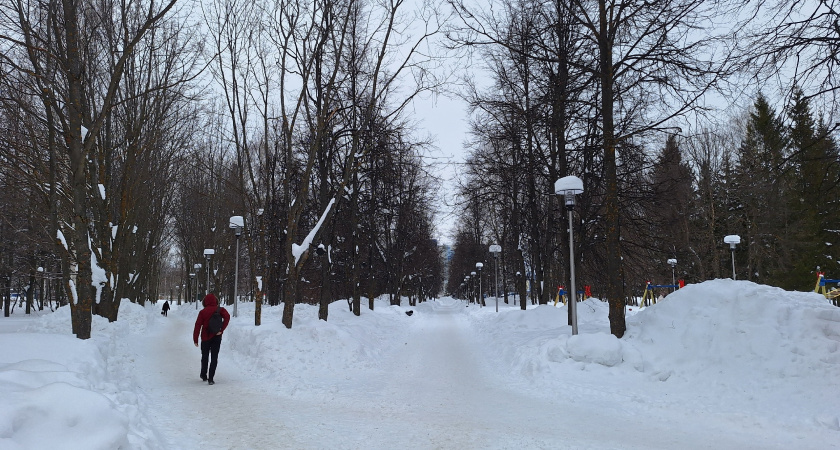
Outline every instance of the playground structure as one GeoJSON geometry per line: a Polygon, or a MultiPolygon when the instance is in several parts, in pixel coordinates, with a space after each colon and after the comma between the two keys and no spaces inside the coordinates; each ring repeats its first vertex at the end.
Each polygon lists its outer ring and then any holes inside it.
{"type": "Polygon", "coordinates": [[[677,290],[683,288],[685,285],[684,279],[680,279],[676,284],[657,285],[653,285],[650,281],[647,281],[644,293],[641,301],[639,306],[649,306],[656,303],[656,298],[654,294],[654,289],[659,288],[665,288],[677,290]]]}
{"type": "Polygon", "coordinates": [[[831,283],[840,284],[840,279],[826,279],[824,272],[817,271],[817,281],[814,292],[823,294],[834,306],[840,306],[840,288],[836,287],[826,291],[826,284],[831,283]]]}
{"type": "MultiPolygon", "coordinates": [[[[554,306],[556,306],[562,300],[563,305],[567,305],[568,299],[567,293],[564,286],[560,285],[556,294],[555,299],[554,306]]],[[[589,285],[585,285],[583,291],[577,291],[578,297],[578,301],[585,300],[591,297],[591,288],[589,285]]]]}

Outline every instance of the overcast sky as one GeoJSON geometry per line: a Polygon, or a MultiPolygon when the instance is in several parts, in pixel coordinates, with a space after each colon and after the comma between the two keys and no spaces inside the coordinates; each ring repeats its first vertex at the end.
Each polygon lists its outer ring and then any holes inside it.
{"type": "Polygon", "coordinates": [[[443,180],[437,199],[439,211],[436,218],[436,225],[439,243],[451,244],[456,219],[456,215],[452,207],[455,199],[457,168],[465,159],[464,143],[467,139],[468,123],[466,105],[462,100],[441,96],[432,96],[416,101],[413,111],[422,135],[431,135],[434,140],[434,146],[428,154],[427,163],[431,165],[431,172],[443,180]]]}

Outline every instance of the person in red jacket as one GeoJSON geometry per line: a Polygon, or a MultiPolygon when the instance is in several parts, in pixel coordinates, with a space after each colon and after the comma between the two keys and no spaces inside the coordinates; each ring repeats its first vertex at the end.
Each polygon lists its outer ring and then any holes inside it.
{"type": "Polygon", "coordinates": [[[218,301],[214,294],[208,293],[203,300],[203,304],[204,308],[199,312],[194,328],[193,337],[194,343],[198,348],[199,344],[198,342],[199,334],[201,337],[201,365],[200,378],[204,381],[208,381],[209,386],[214,384],[214,376],[223,333],[230,321],[230,315],[226,309],[218,305],[218,301]],[[217,309],[224,320],[221,330],[214,334],[208,329],[210,318],[217,309]],[[208,371],[208,356],[210,357],[209,372],[208,371]]]}

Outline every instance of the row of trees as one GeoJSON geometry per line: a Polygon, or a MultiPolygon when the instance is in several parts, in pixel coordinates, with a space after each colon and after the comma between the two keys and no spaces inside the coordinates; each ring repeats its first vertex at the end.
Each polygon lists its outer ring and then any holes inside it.
{"type": "MultiPolygon", "coordinates": [[[[650,151],[638,168],[620,181],[624,191],[633,194],[623,222],[623,257],[627,260],[622,277],[628,297],[640,297],[646,281],[669,285],[673,274],[666,260],[677,259],[676,276],[689,282],[731,276],[729,247],[723,243],[723,236],[736,233],[743,238],[736,252],[736,269],[738,278],[795,290],[813,290],[817,270],[838,270],[835,247],[840,244],[836,224],[840,222],[840,149],[825,121],[815,116],[806,97],[799,91],[784,114],[777,113],[761,94],[749,111],[718,130],[705,129],[693,136],[669,136],[659,150],[650,151]]],[[[463,188],[462,195],[469,200],[458,229],[447,291],[457,293],[464,275],[473,272],[475,262],[493,262],[487,246],[494,242],[509,242],[503,238],[506,227],[512,227],[504,203],[510,199],[497,196],[499,191],[523,190],[521,178],[499,175],[510,169],[499,155],[476,152],[469,161],[467,178],[470,189],[463,188]],[[478,186],[480,201],[473,201],[478,186]]],[[[556,267],[566,268],[569,254],[547,244],[536,249],[523,247],[524,265],[517,258],[519,252],[502,253],[502,285],[510,289],[518,271],[531,282],[531,302],[547,302],[568,279],[562,275],[540,278],[533,261],[540,256],[556,267]],[[545,296],[541,299],[537,280],[546,280],[545,296]]],[[[598,238],[598,217],[586,199],[576,209],[576,246],[581,284],[593,285],[595,295],[603,296],[603,241],[598,238]]],[[[569,234],[559,198],[543,206],[549,233],[560,243],[569,234]]],[[[543,177],[544,198],[548,200],[551,187],[548,177],[543,177]]],[[[491,277],[483,282],[491,290],[491,277]]]]}
{"type": "Polygon", "coordinates": [[[722,236],[740,232],[747,243],[740,252],[745,278],[804,290],[817,264],[831,259],[826,247],[834,243],[830,210],[836,191],[837,148],[830,135],[834,128],[813,117],[808,101],[813,98],[832,100],[838,87],[826,61],[835,62],[840,37],[831,24],[839,17],[834,2],[786,2],[745,5],[741,2],[677,0],[634,2],[616,0],[545,2],[503,0],[484,6],[450,0],[461,21],[450,33],[455,43],[479,56],[491,74],[492,86],[474,86],[467,94],[474,111],[472,150],[465,169],[460,220],[447,290],[453,294],[477,261],[488,261],[487,244],[501,243],[507,282],[524,298],[528,279],[533,302],[546,303],[569,276],[567,231],[552,184],[561,176],[578,175],[584,182],[575,228],[581,284],[593,285],[596,295],[609,301],[611,332],[620,338],[624,332],[624,303],[652,278],[670,281],[669,257],[680,260],[680,275],[691,281],[726,275],[722,236]],[[799,92],[791,97],[787,124],[780,120],[762,96],[757,99],[751,116],[739,127],[685,126],[687,116],[708,124],[704,99],[727,88],[743,90],[746,72],[765,82],[784,72],[789,54],[806,61],[787,80],[814,88],[811,98],[799,92]]]}
{"type": "Polygon", "coordinates": [[[250,2],[221,0],[204,5],[199,18],[175,7],[175,1],[118,3],[70,0],[14,1],[0,5],[0,112],[3,183],[3,257],[0,268],[7,286],[53,261],[72,313],[73,332],[80,338],[89,338],[92,313],[116,320],[121,299],[142,303],[172,289],[157,280],[162,269],[177,260],[184,286],[196,263],[204,265],[195,278],[205,285],[203,273],[213,274],[208,290],[232,294],[234,260],[241,257],[243,286],[257,286],[257,325],[264,292],[272,305],[285,301],[283,322],[291,328],[295,301],[321,303],[321,318],[327,320],[327,305],[337,298],[349,298],[354,313],[361,313],[361,298],[390,293],[395,303],[405,294],[414,301],[436,293],[441,283],[441,263],[433,233],[434,178],[421,161],[427,144],[417,136],[403,110],[416,95],[435,86],[429,72],[438,61],[420,51],[436,27],[431,15],[412,16],[402,1],[372,4],[359,1],[313,1],[250,2]],[[237,255],[227,221],[234,214],[247,218],[241,255],[237,255]],[[217,251],[208,268],[202,252],[206,247],[217,251]]]}
{"type": "MultiPolygon", "coordinates": [[[[702,112],[700,99],[746,67],[778,69],[790,54],[799,58],[795,78],[817,98],[834,98],[838,15],[834,0],[813,5],[798,1],[746,5],[720,0],[570,0],[551,3],[503,0],[484,9],[456,0],[447,1],[455,19],[445,25],[434,6],[411,12],[403,0],[376,2],[349,0],[214,1],[180,11],[175,1],[97,2],[86,0],[14,0],[0,4],[0,169],[3,173],[0,276],[7,293],[13,284],[33,286],[41,273],[59,283],[71,307],[74,334],[87,339],[93,313],[116,321],[121,299],[141,302],[158,297],[160,269],[176,261],[184,283],[196,264],[205,264],[203,249],[214,248],[209,290],[232,294],[234,261],[241,257],[243,286],[255,286],[258,325],[262,301],[284,305],[283,323],[291,328],[295,302],[317,302],[324,320],[331,300],[347,297],[354,313],[361,314],[361,297],[434,295],[441,283],[441,263],[432,223],[436,180],[422,160],[428,142],[418,136],[405,108],[422,92],[440,87],[446,76],[431,42],[445,26],[452,49],[475,49],[492,73],[493,87],[473,86],[467,94],[475,113],[475,138],[463,190],[465,216],[456,243],[451,280],[482,256],[487,241],[502,243],[506,273],[524,273],[516,288],[522,295],[529,276],[536,300],[545,302],[567,268],[559,255],[566,254],[550,184],[565,174],[581,174],[586,186],[578,223],[581,263],[600,269],[596,283],[609,301],[612,333],[623,335],[625,288],[650,273],[650,257],[674,254],[705,276],[717,275],[720,256],[691,244],[698,234],[683,223],[701,207],[688,201],[727,191],[731,203],[715,203],[702,234],[708,249],[716,245],[724,218],[750,239],[749,273],[773,279],[786,275],[777,259],[819,252],[803,244],[809,225],[828,218],[829,211],[808,210],[794,201],[797,194],[833,196],[834,172],[822,172],[819,184],[803,175],[832,157],[831,127],[811,117],[806,95],[792,97],[789,115],[772,152],[762,147],[772,139],[757,122],[743,140],[757,142],[751,156],[681,162],[685,151],[712,151],[730,143],[720,131],[696,133],[703,139],[671,139],[657,162],[649,156],[650,145],[688,114],[702,112]],[[784,220],[761,214],[735,198],[757,186],[746,175],[771,174],[773,197],[752,196],[750,201],[785,200],[784,220]],[[227,219],[236,214],[247,219],[241,255],[237,255],[227,219]],[[724,28],[702,28],[710,17],[745,18],[724,28]],[[725,190],[712,183],[726,169],[725,190]]],[[[817,256],[802,257],[801,266],[813,265],[817,256]]],[[[764,81],[778,71],[760,72],[764,81]]]]}
{"type": "Polygon", "coordinates": [[[28,246],[7,240],[8,257],[0,269],[9,280],[15,273],[34,272],[38,265],[58,274],[71,308],[73,332],[80,338],[89,338],[92,311],[114,321],[122,297],[139,297],[138,291],[149,285],[161,256],[168,198],[157,183],[166,183],[176,167],[178,142],[185,134],[178,119],[186,84],[181,81],[190,74],[189,59],[181,59],[183,28],[175,21],[162,19],[174,8],[174,0],[139,9],[130,4],[86,3],[69,0],[3,2],[0,23],[3,44],[0,71],[3,129],[12,131],[3,135],[3,170],[6,178],[15,180],[14,192],[3,192],[11,206],[3,212],[6,226],[27,229],[28,246]],[[58,261],[54,267],[46,261],[58,261]]]}

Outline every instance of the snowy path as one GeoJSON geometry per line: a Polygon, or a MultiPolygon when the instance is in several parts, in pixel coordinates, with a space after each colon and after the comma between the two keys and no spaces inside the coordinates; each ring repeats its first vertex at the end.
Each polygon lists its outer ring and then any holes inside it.
{"type": "Polygon", "coordinates": [[[655,421],[639,415],[651,413],[642,405],[615,405],[598,399],[574,404],[539,398],[506,386],[499,374],[492,374],[465,318],[459,313],[460,303],[441,303],[406,330],[404,346],[383,359],[381,369],[361,374],[336,374],[325,379],[333,381],[334,398],[313,400],[305,395],[290,397],[271,387],[283,381],[260,379],[232,363],[230,352],[223,341],[216,386],[209,387],[198,379],[200,352],[191,342],[192,323],[172,315],[138,342],[136,366],[139,388],[149,396],[151,415],[169,448],[187,449],[362,448],[368,449],[427,448],[596,448],[600,449],[665,448],[793,448],[797,439],[768,440],[757,425],[744,429],[721,418],[696,418],[677,411],[674,415],[654,411],[655,421]],[[708,428],[718,431],[710,436],[708,428]]]}

